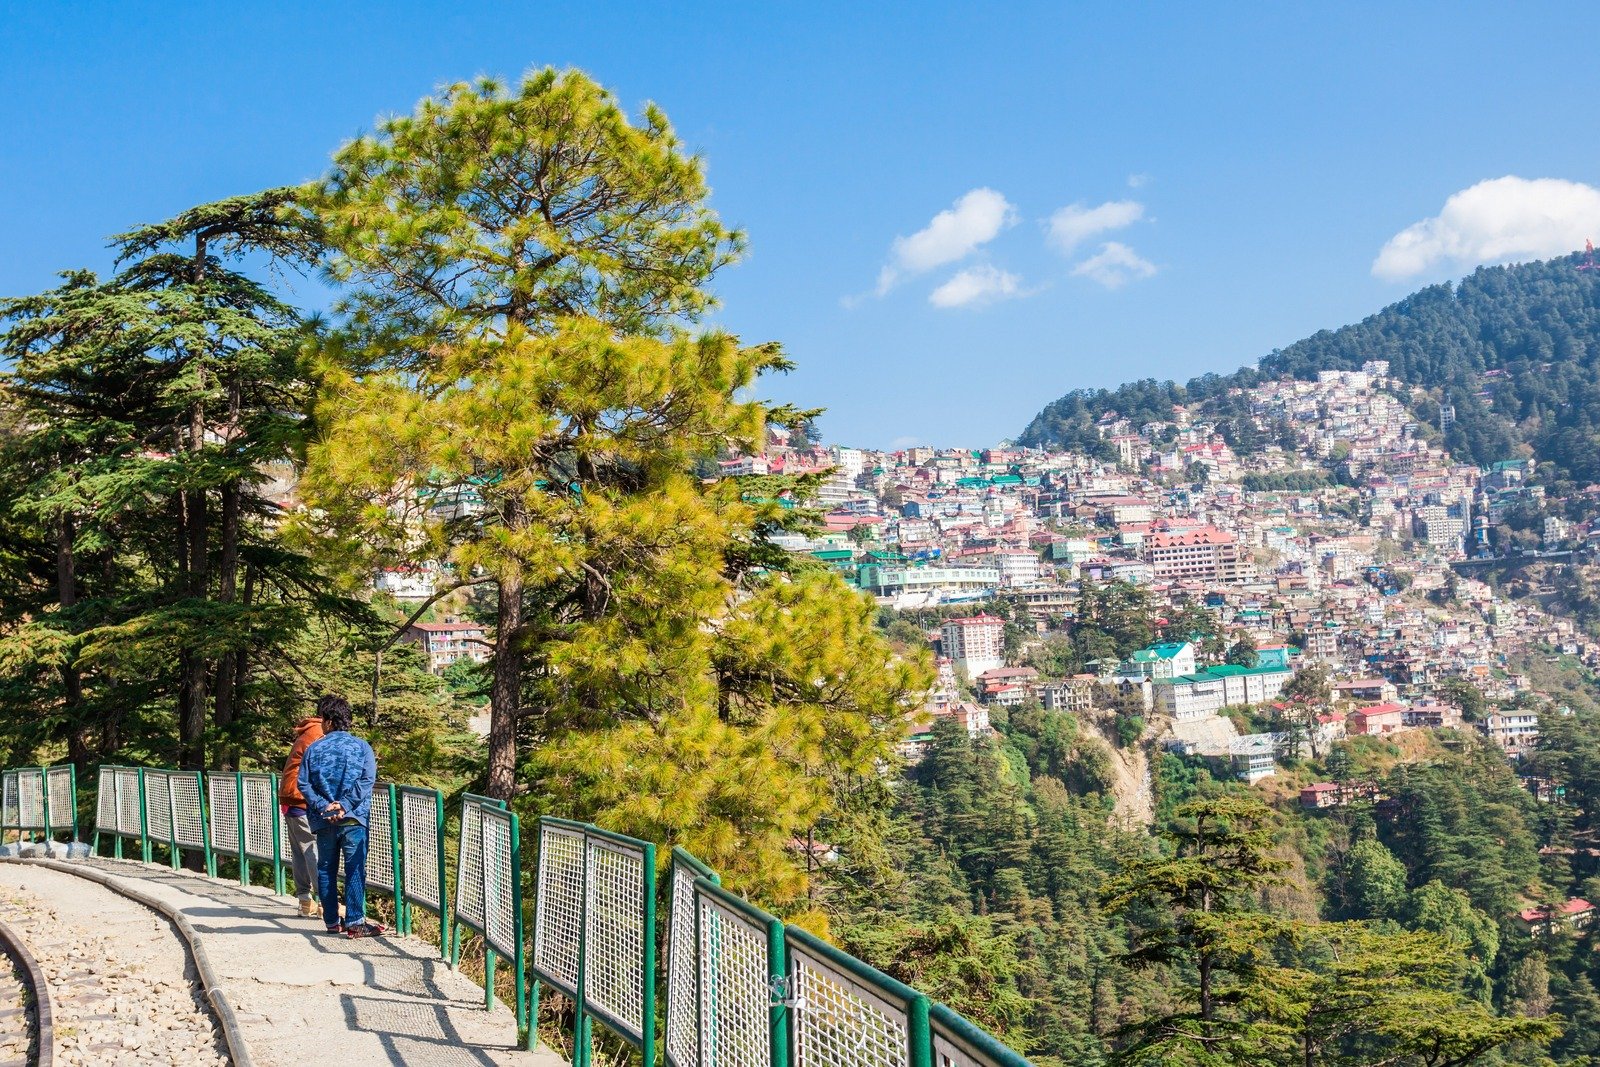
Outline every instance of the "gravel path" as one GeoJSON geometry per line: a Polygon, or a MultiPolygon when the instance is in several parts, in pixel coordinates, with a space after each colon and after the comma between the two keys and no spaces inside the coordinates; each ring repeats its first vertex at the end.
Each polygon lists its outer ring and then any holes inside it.
{"type": "MultiPolygon", "coordinates": [[[[27,988],[22,974],[9,958],[0,954],[0,1067],[26,1067],[29,1061],[34,1026],[26,1001],[27,988]]],[[[0,917],[5,912],[0,906],[0,917]]]]}
{"type": "Polygon", "coordinates": [[[0,918],[19,932],[50,983],[55,1019],[57,1063],[70,1065],[163,1064],[186,1067],[229,1064],[225,1048],[200,991],[184,942],[165,919],[100,885],[57,872],[22,865],[0,864],[0,918]]]}
{"type": "MultiPolygon", "coordinates": [[[[503,1005],[485,1012],[481,987],[440,963],[436,947],[412,938],[388,936],[354,941],[325,934],[320,919],[300,919],[292,899],[275,896],[268,890],[130,861],[90,859],[72,865],[90,867],[181,911],[191,925],[234,1010],[255,1067],[304,1067],[309,1064],[349,1067],[415,1065],[430,1067],[564,1067],[563,1059],[546,1050],[530,1053],[516,1049],[516,1019],[503,1005]]],[[[58,871],[0,861],[0,898],[16,883],[43,886],[49,876],[51,889],[39,893],[61,914],[95,914],[93,906],[63,905],[55,890],[100,893],[140,912],[148,930],[151,913],[94,883],[58,871]]],[[[89,1058],[78,1063],[139,1063],[138,1059],[89,1058]]],[[[215,1045],[210,1058],[172,1061],[183,1064],[215,1064],[215,1045]]],[[[178,939],[163,920],[162,937],[178,939]]],[[[56,1022],[58,1036],[66,1022],[61,1011],[56,1022]]]]}

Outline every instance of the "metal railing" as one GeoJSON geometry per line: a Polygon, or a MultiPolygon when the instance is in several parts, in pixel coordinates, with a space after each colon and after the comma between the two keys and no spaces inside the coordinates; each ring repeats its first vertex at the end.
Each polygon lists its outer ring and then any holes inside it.
{"type": "Polygon", "coordinates": [[[440,959],[450,959],[451,923],[446,897],[445,813],[443,797],[438,790],[412,786],[397,786],[395,790],[399,817],[400,890],[397,902],[397,912],[403,912],[405,918],[397,920],[407,932],[412,930],[411,908],[419,907],[438,916],[440,930],[440,959]]]}
{"type": "Polygon", "coordinates": [[[395,901],[395,922],[397,931],[405,932],[405,925],[401,847],[402,836],[399,830],[399,810],[396,801],[396,787],[391,783],[378,782],[375,786],[372,795],[367,829],[368,849],[365,884],[369,892],[375,889],[389,893],[395,901]]]}
{"type": "MultiPolygon", "coordinates": [[[[462,800],[452,911],[446,892],[443,796],[436,790],[384,784],[375,791],[369,835],[369,884],[396,894],[397,928],[408,932],[413,906],[440,915],[440,952],[452,967],[459,961],[464,930],[484,939],[486,1007],[493,1007],[497,965],[512,968],[513,1009],[523,1045],[537,1045],[540,986],[558,990],[574,1003],[573,1064],[589,1067],[595,1021],[640,1051],[643,1063],[653,1063],[658,1039],[670,1067],[1029,1067],[1024,1057],[952,1010],[794,925],[789,925],[724,888],[713,870],[679,847],[672,850],[666,871],[667,957],[659,975],[656,957],[657,858],[655,845],[583,823],[548,817],[539,819],[530,930],[525,931],[519,819],[500,801],[468,794],[462,800]],[[657,982],[666,988],[662,1030],[657,1034],[657,982]]],[[[126,840],[136,841],[148,861],[152,844],[165,846],[175,866],[181,849],[202,850],[214,877],[217,855],[238,857],[244,882],[250,861],[273,864],[280,894],[286,838],[276,811],[276,778],[267,772],[187,772],[108,766],[100,768],[95,843],[108,834],[120,858],[126,840]]],[[[30,780],[50,794],[49,777],[28,778],[27,768],[0,773],[0,822],[47,822],[30,780]]]]}
{"type": "Polygon", "coordinates": [[[70,763],[52,766],[17,768],[0,771],[0,843],[11,833],[17,833],[19,841],[26,835],[38,834],[46,841],[53,840],[58,834],[67,833],[74,842],[78,837],[75,769],[70,763]]]}
{"type": "Polygon", "coordinates": [[[462,801],[454,918],[454,939],[450,956],[452,967],[459,959],[463,930],[482,936],[485,949],[485,1007],[493,1007],[497,961],[504,959],[513,966],[514,1009],[520,1031],[527,1032],[529,1007],[523,923],[524,912],[520,855],[520,822],[501,802],[469,794],[462,801]]]}
{"type": "Polygon", "coordinates": [[[699,1067],[701,1060],[697,1044],[698,1024],[698,982],[699,952],[697,932],[697,903],[694,889],[696,879],[705,877],[711,885],[720,885],[719,876],[685,849],[674,847],[669,866],[669,896],[664,1052],[668,1067],[699,1067]]]}

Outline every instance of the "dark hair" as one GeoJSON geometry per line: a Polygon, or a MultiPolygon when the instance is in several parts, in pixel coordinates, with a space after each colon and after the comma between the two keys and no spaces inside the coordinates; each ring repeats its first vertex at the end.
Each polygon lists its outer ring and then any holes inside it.
{"type": "Polygon", "coordinates": [[[330,731],[346,731],[350,729],[353,719],[349,702],[342,697],[334,695],[325,695],[317,702],[317,712],[320,718],[328,722],[330,731]]]}

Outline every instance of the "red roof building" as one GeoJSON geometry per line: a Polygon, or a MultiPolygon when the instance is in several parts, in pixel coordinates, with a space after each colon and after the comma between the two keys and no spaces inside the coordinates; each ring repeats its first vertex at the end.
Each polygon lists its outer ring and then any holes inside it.
{"type": "Polygon", "coordinates": [[[1347,719],[1347,731],[1352,735],[1376,736],[1398,732],[1404,729],[1404,708],[1396,703],[1385,703],[1368,706],[1352,712],[1347,719]]]}

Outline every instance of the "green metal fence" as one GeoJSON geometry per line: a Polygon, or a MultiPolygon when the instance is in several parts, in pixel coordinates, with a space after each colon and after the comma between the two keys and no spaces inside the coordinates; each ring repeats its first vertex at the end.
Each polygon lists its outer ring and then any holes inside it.
{"type": "Polygon", "coordinates": [[[0,842],[10,833],[16,833],[20,839],[37,835],[48,842],[61,833],[68,833],[71,841],[77,839],[76,782],[74,769],[69,763],[58,766],[17,768],[0,771],[0,842]]]}
{"type": "Polygon", "coordinates": [[[19,770],[6,770],[0,773],[0,841],[3,841],[4,834],[14,831],[20,832],[19,770]]]}
{"type": "Polygon", "coordinates": [[[410,909],[414,905],[437,915],[440,927],[440,956],[447,961],[450,957],[450,914],[446,904],[445,812],[442,794],[437,790],[411,786],[397,786],[400,838],[399,904],[406,914],[405,928],[410,930],[410,909]]]}
{"type": "Polygon", "coordinates": [[[657,1038],[655,1005],[656,891],[655,845],[590,826],[587,830],[586,852],[583,1003],[585,1012],[640,1049],[644,1063],[653,1063],[657,1038]]]}
{"type": "Polygon", "coordinates": [[[247,862],[244,857],[244,835],[241,786],[237,772],[212,772],[205,775],[206,798],[209,815],[208,830],[209,864],[207,873],[216,878],[218,857],[230,856],[238,858],[241,884],[246,881],[247,862]]]}
{"type": "Polygon", "coordinates": [[[714,884],[721,884],[716,873],[682,847],[673,847],[669,868],[669,911],[663,1046],[668,1067],[699,1067],[701,1062],[698,1044],[698,966],[699,955],[696,921],[695,879],[704,877],[714,884]]]}
{"type": "Polygon", "coordinates": [[[786,1067],[790,1048],[788,1009],[780,978],[786,974],[785,927],[780,920],[730,893],[708,878],[700,877],[693,882],[698,955],[697,1049],[700,1063],[710,1067],[757,1064],[786,1067]]]}
{"type": "Polygon", "coordinates": [[[379,782],[375,785],[372,796],[368,824],[368,852],[365,883],[369,891],[375,889],[389,892],[395,901],[395,923],[397,932],[405,932],[406,926],[402,885],[401,835],[399,831],[399,812],[396,800],[396,787],[390,783],[379,782]]]}
{"type": "Polygon", "coordinates": [[[125,840],[139,843],[142,849],[146,834],[144,823],[143,774],[140,768],[107,765],[101,767],[98,772],[96,828],[92,847],[97,853],[102,833],[110,836],[115,857],[122,858],[125,840]]]}
{"type": "MultiPolygon", "coordinates": [[[[459,960],[463,927],[483,935],[487,920],[483,908],[483,820],[480,808],[487,807],[506,809],[502,801],[467,793],[462,798],[458,838],[456,886],[454,896],[453,930],[449,958],[452,966],[459,960]]],[[[486,981],[486,995],[494,984],[486,981]]]]}
{"type": "Polygon", "coordinates": [[[525,954],[519,820],[502,803],[469,794],[462,802],[455,901],[454,942],[451,955],[452,965],[458,959],[464,929],[482,936],[485,947],[485,1008],[493,1008],[497,961],[504,960],[513,967],[514,1009],[519,1029],[531,1046],[532,1032],[525,954]]]}
{"type": "Polygon", "coordinates": [[[586,863],[585,859],[586,825],[548,817],[540,819],[538,860],[535,879],[534,943],[529,965],[535,1007],[542,981],[581,1004],[586,863]]]}
{"type": "Polygon", "coordinates": [[[52,839],[59,833],[67,832],[71,841],[78,841],[78,826],[76,770],[72,764],[62,764],[45,768],[45,834],[47,839],[52,839]]]}
{"type": "Polygon", "coordinates": [[[930,1056],[929,1003],[925,996],[793,925],[785,929],[784,941],[788,967],[787,997],[792,1003],[791,1040],[796,1067],[827,1064],[839,1067],[928,1067],[930,1056]]]}
{"type": "Polygon", "coordinates": [[[146,833],[142,843],[144,856],[147,862],[152,858],[151,844],[160,843],[169,849],[169,857],[175,856],[176,851],[173,847],[173,821],[171,780],[173,772],[162,769],[145,768],[142,772],[144,787],[142,798],[144,822],[146,833]]]}
{"type": "Polygon", "coordinates": [[[241,882],[249,883],[249,862],[254,861],[271,865],[274,890],[281,895],[284,890],[284,871],[282,861],[282,847],[287,835],[283,827],[277,798],[278,780],[275,774],[264,772],[241,772],[237,774],[241,816],[242,842],[241,882]]]}
{"type": "MultiPolygon", "coordinates": [[[[453,912],[445,893],[444,808],[437,790],[383,784],[375,792],[369,830],[369,884],[396,894],[398,927],[408,931],[412,906],[440,915],[442,956],[453,966],[459,957],[463,929],[483,937],[486,949],[485,1006],[492,1006],[496,963],[514,968],[515,1014],[526,1046],[536,1045],[540,987],[548,984],[575,1004],[574,1066],[590,1067],[594,1020],[640,1050],[645,1064],[655,1062],[657,980],[664,980],[666,1003],[661,1041],[668,1067],[1029,1067],[1024,1058],[952,1010],[724,889],[713,870],[682,849],[674,849],[668,864],[667,965],[658,977],[656,962],[656,846],[578,822],[546,817],[539,820],[532,930],[524,934],[519,822],[502,802],[468,794],[462,803],[453,912]]],[[[245,880],[250,861],[273,863],[281,894],[284,834],[276,803],[276,778],[266,772],[188,772],[108,766],[100,768],[95,840],[108,833],[120,857],[124,840],[165,845],[175,865],[182,849],[202,850],[213,875],[218,854],[238,857],[245,880]]],[[[71,792],[71,778],[28,768],[0,772],[0,823],[54,826],[47,812],[62,802],[56,786],[71,792]]]]}
{"type": "Polygon", "coordinates": [[[575,1003],[574,1063],[580,1067],[589,1060],[594,1020],[640,1050],[644,1063],[654,1063],[657,1040],[655,1003],[656,977],[656,856],[654,844],[567,820],[545,818],[541,819],[532,964],[532,1017],[536,1019],[540,982],[545,982],[571,997],[575,1003]]]}

